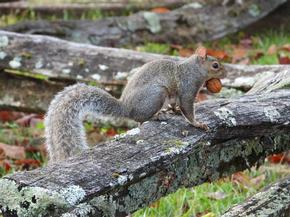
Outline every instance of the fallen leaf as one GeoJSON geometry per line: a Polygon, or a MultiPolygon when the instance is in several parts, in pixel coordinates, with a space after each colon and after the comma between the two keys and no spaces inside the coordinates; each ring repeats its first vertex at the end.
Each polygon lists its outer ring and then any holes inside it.
{"type": "Polygon", "coordinates": [[[0,111],[0,121],[4,122],[13,121],[23,116],[23,113],[18,112],[6,111],[0,111]]]}
{"type": "Polygon", "coordinates": [[[181,57],[187,57],[191,56],[194,52],[193,49],[189,48],[180,48],[178,52],[181,57]]]}
{"type": "Polygon", "coordinates": [[[268,157],[268,161],[275,164],[282,163],[290,163],[290,151],[287,152],[278,154],[275,154],[268,157]]]}
{"type": "Polygon", "coordinates": [[[227,197],[227,196],[224,192],[218,191],[216,192],[209,192],[206,194],[208,198],[217,200],[221,200],[227,197]]]}
{"type": "Polygon", "coordinates": [[[258,187],[261,185],[264,180],[265,180],[266,176],[267,175],[263,174],[258,176],[254,178],[253,178],[250,180],[253,185],[253,186],[258,187]]]}
{"type": "Polygon", "coordinates": [[[267,51],[267,54],[270,55],[276,54],[278,49],[277,50],[277,46],[274,44],[270,46],[267,51]]]}
{"type": "Polygon", "coordinates": [[[290,58],[287,56],[279,56],[279,64],[290,64],[290,58]]]}
{"type": "Polygon", "coordinates": [[[31,114],[27,115],[23,117],[16,120],[15,122],[19,125],[23,127],[27,127],[29,126],[34,127],[38,124],[37,123],[41,122],[43,117],[42,115],[34,114],[31,114]]]}
{"type": "Polygon", "coordinates": [[[242,185],[243,187],[247,188],[247,189],[252,187],[252,184],[249,176],[242,172],[237,172],[232,175],[231,179],[233,183],[242,185]]]}
{"type": "Polygon", "coordinates": [[[290,44],[286,44],[282,46],[281,47],[280,49],[285,51],[290,52],[290,44]]]}
{"type": "Polygon", "coordinates": [[[106,135],[110,137],[114,136],[118,134],[116,130],[113,128],[111,128],[106,131],[106,135]]]}
{"type": "Polygon", "coordinates": [[[207,54],[211,56],[215,57],[219,59],[224,59],[228,58],[228,57],[227,53],[221,50],[217,50],[207,49],[207,54]]]}
{"type": "Polygon", "coordinates": [[[7,160],[5,160],[2,162],[5,172],[8,173],[11,169],[12,168],[10,162],[7,160]]]}
{"type": "Polygon", "coordinates": [[[246,50],[243,48],[238,48],[240,47],[236,48],[235,48],[233,52],[233,54],[232,63],[236,63],[242,59],[246,57],[246,50]]]}
{"type": "Polygon", "coordinates": [[[268,161],[272,163],[276,163],[274,164],[281,163],[283,161],[284,155],[283,153],[279,154],[274,154],[268,157],[268,161]]]}
{"type": "Polygon", "coordinates": [[[24,159],[25,157],[25,150],[23,146],[14,146],[1,143],[0,144],[0,150],[1,148],[4,152],[5,156],[9,157],[13,159],[24,159]]]}
{"type": "Polygon", "coordinates": [[[264,53],[261,51],[257,51],[253,57],[256,61],[257,60],[263,56],[264,56],[264,53]]]}
{"type": "Polygon", "coordinates": [[[162,14],[170,12],[170,9],[163,7],[158,7],[154,8],[150,11],[152,12],[162,14]]]}
{"type": "Polygon", "coordinates": [[[15,165],[21,165],[30,166],[39,167],[40,165],[40,161],[33,159],[20,159],[15,161],[15,165]]]}

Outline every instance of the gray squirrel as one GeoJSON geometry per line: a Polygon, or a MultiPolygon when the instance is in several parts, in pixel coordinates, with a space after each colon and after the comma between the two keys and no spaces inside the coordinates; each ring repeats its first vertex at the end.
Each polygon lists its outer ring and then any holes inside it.
{"type": "Polygon", "coordinates": [[[206,55],[206,48],[198,48],[192,56],[182,61],[164,60],[166,59],[157,60],[144,64],[131,78],[128,82],[121,95],[120,99],[117,99],[105,91],[99,88],[80,83],[67,87],[56,95],[49,107],[45,119],[45,135],[47,148],[51,162],[55,162],[60,161],[77,154],[88,148],[86,141],[85,132],[82,121],[87,113],[91,113],[99,115],[106,115],[129,118],[141,123],[149,120],[160,111],[166,101],[170,98],[170,103],[173,107],[177,103],[185,119],[195,127],[201,128],[207,130],[208,126],[195,120],[194,101],[200,89],[206,81],[212,78],[223,78],[226,74],[224,68],[216,58],[206,55]]]}

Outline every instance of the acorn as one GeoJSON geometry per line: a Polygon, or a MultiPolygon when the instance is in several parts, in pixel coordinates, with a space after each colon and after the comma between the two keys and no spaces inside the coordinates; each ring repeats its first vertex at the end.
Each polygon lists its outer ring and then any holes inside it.
{"type": "Polygon", "coordinates": [[[217,93],[221,91],[222,87],[222,83],[221,83],[220,79],[216,78],[213,78],[211,79],[205,82],[207,83],[205,84],[207,89],[211,92],[213,93],[217,93]]]}

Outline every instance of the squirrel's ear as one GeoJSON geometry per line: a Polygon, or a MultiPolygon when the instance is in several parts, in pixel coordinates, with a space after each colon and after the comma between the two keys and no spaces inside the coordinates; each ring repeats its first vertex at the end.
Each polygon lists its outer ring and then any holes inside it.
{"type": "Polygon", "coordinates": [[[204,59],[206,59],[207,53],[206,48],[202,47],[198,47],[195,52],[195,54],[203,58],[204,59]]]}

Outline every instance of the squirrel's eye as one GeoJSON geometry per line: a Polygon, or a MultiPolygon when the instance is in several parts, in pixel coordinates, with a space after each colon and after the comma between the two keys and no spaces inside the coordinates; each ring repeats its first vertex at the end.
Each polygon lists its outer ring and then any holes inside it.
{"type": "Polygon", "coordinates": [[[219,68],[219,64],[216,62],[215,61],[212,65],[212,66],[214,69],[218,69],[219,68]]]}

